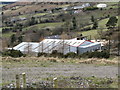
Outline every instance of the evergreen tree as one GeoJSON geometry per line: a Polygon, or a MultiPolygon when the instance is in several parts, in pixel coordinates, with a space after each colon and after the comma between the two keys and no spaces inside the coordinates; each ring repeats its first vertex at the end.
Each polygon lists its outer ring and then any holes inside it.
{"type": "Polygon", "coordinates": [[[73,29],[76,29],[77,27],[76,21],[77,22],[75,17],[73,17],[72,21],[73,25],[73,29]]]}
{"type": "Polygon", "coordinates": [[[91,22],[94,22],[95,20],[94,16],[91,16],[91,22]]]}
{"type": "Polygon", "coordinates": [[[21,43],[23,40],[23,36],[19,36],[18,38],[18,42],[21,43]]]}
{"type": "Polygon", "coordinates": [[[14,33],[11,37],[11,44],[13,45],[16,40],[16,37],[14,33]]]}
{"type": "Polygon", "coordinates": [[[95,29],[99,28],[98,27],[98,22],[96,21],[94,21],[93,26],[92,28],[95,29]]]}
{"type": "Polygon", "coordinates": [[[108,27],[108,29],[112,29],[116,26],[118,19],[117,20],[116,16],[113,16],[112,18],[111,16],[106,24],[106,27],[108,27]]]}

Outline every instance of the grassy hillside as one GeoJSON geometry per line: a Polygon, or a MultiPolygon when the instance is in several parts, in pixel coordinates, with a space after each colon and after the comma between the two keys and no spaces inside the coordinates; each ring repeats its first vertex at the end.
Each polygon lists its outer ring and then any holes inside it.
{"type": "Polygon", "coordinates": [[[27,27],[22,30],[28,30],[38,28],[38,29],[47,28],[53,28],[58,27],[64,24],[62,22],[58,22],[56,23],[47,23],[39,24],[28,27],[27,27]]]}
{"type": "MultiPolygon", "coordinates": [[[[82,34],[86,36],[91,36],[92,39],[94,39],[98,37],[99,36],[98,33],[100,30],[105,31],[107,31],[108,30],[106,26],[106,24],[109,19],[110,18],[105,18],[107,19],[100,20],[98,23],[98,29],[94,29],[89,31],[83,31],[82,34]]],[[[94,25],[90,25],[87,27],[92,27],[94,25]]]]}

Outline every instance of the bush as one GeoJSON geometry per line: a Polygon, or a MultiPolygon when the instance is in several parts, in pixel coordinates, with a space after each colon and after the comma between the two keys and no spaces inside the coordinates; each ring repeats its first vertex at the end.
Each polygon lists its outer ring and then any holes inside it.
{"type": "Polygon", "coordinates": [[[81,55],[81,57],[96,58],[109,58],[110,56],[109,52],[105,51],[100,52],[96,51],[94,52],[88,52],[81,55]]]}
{"type": "Polygon", "coordinates": [[[46,55],[48,54],[39,52],[37,56],[39,57],[42,56],[48,56],[46,55]]]}
{"type": "Polygon", "coordinates": [[[88,31],[92,29],[91,27],[86,27],[82,29],[80,30],[82,31],[88,31]]]}
{"type": "Polygon", "coordinates": [[[18,57],[24,56],[26,55],[21,52],[22,51],[11,49],[13,50],[8,50],[4,52],[2,52],[2,55],[5,56],[18,57]]]}
{"type": "Polygon", "coordinates": [[[63,56],[66,58],[73,58],[77,57],[77,54],[73,52],[69,52],[71,53],[67,53],[67,54],[63,56]]]}
{"type": "Polygon", "coordinates": [[[53,50],[53,52],[49,55],[53,57],[57,57],[62,58],[63,56],[63,54],[58,52],[56,51],[58,50],[53,50]]]}
{"type": "Polygon", "coordinates": [[[99,8],[95,7],[88,7],[84,10],[97,10],[99,8]]]}

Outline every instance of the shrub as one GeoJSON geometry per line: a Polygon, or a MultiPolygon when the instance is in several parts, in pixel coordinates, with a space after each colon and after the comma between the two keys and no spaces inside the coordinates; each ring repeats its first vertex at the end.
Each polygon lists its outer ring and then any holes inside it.
{"type": "Polygon", "coordinates": [[[82,29],[80,30],[82,31],[88,31],[92,29],[91,27],[86,27],[82,29]]]}
{"type": "Polygon", "coordinates": [[[48,56],[46,55],[48,54],[39,52],[37,56],[39,57],[42,56],[48,56]]]}
{"type": "Polygon", "coordinates": [[[88,7],[84,10],[97,10],[99,8],[95,7],[88,7]]]}
{"type": "Polygon", "coordinates": [[[18,57],[24,56],[26,55],[21,52],[22,51],[11,49],[13,50],[9,50],[2,52],[2,55],[5,56],[18,57]]]}
{"type": "Polygon", "coordinates": [[[66,58],[73,58],[77,57],[77,54],[73,52],[69,52],[71,53],[67,53],[67,54],[63,56],[66,58]]]}
{"type": "Polygon", "coordinates": [[[57,54],[58,53],[57,50],[53,50],[52,53],[53,54],[57,54]]]}
{"type": "Polygon", "coordinates": [[[63,56],[63,54],[58,52],[56,51],[58,50],[53,50],[53,52],[49,55],[53,57],[57,57],[62,58],[63,56]]]}
{"type": "Polygon", "coordinates": [[[94,52],[88,52],[81,55],[81,57],[96,58],[109,58],[110,55],[109,52],[105,51],[100,52],[96,51],[94,52]]]}

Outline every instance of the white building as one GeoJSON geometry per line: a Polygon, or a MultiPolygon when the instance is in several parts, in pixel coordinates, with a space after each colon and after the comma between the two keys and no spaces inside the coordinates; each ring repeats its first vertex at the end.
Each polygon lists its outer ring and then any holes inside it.
{"type": "Polygon", "coordinates": [[[97,4],[98,9],[99,8],[103,8],[107,7],[107,4],[97,4]]]}
{"type": "Polygon", "coordinates": [[[46,53],[51,53],[55,50],[58,50],[56,51],[62,53],[66,54],[70,52],[72,52],[80,54],[87,52],[89,52],[101,49],[101,43],[99,42],[93,42],[86,40],[82,40],[72,39],[68,40],[56,39],[44,39],[44,40],[38,43],[28,42],[23,42],[18,45],[14,47],[13,48],[13,49],[18,50],[19,50],[24,53],[28,53],[30,52],[35,54],[36,56],[37,54],[37,53],[41,52],[46,53]]]}
{"type": "Polygon", "coordinates": [[[83,4],[80,6],[67,7],[64,7],[63,10],[67,10],[72,9],[76,10],[83,9],[83,8],[91,6],[90,3],[86,3],[84,4],[83,4]]]}

